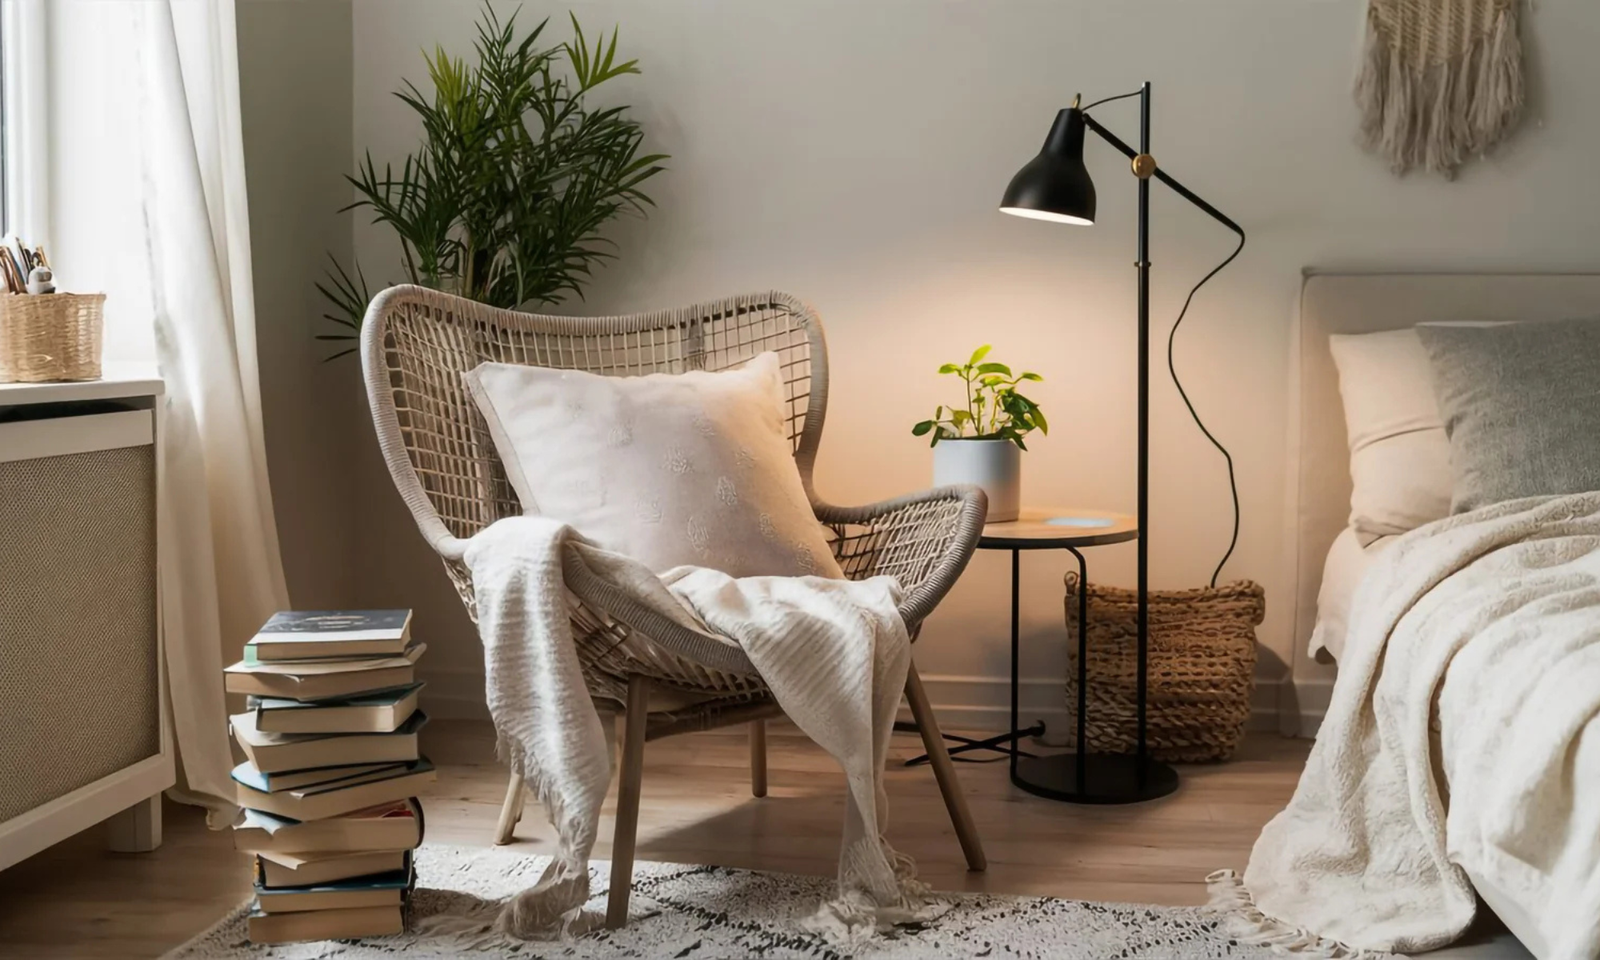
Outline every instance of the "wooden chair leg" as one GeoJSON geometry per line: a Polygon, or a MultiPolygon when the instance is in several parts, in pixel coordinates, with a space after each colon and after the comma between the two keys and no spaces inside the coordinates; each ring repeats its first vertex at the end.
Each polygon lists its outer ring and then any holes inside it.
{"type": "Polygon", "coordinates": [[[495,841],[496,845],[507,845],[514,839],[514,830],[521,817],[524,803],[525,785],[523,779],[513,771],[509,781],[498,823],[495,841]]]}
{"type": "Polygon", "coordinates": [[[749,723],[749,739],[751,778],[751,792],[754,797],[760,798],[767,796],[766,720],[756,720],[749,723]]]}
{"type": "Polygon", "coordinates": [[[905,692],[955,831],[970,870],[985,871],[987,863],[979,837],[937,722],[914,664],[908,670],[905,692]]]}
{"type": "Polygon", "coordinates": [[[607,928],[616,929],[626,926],[637,833],[649,691],[647,678],[636,675],[630,677],[625,714],[621,767],[619,781],[606,924],[607,928]]]}

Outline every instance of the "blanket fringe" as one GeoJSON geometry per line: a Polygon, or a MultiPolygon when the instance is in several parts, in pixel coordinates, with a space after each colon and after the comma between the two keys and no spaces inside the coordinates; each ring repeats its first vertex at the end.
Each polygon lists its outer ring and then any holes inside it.
{"type": "Polygon", "coordinates": [[[501,733],[497,739],[497,754],[512,767],[513,775],[522,777],[557,829],[558,845],[551,862],[535,885],[519,893],[504,905],[494,925],[497,931],[522,940],[571,939],[588,931],[583,907],[592,892],[587,860],[594,840],[592,824],[568,811],[561,795],[547,777],[525,775],[527,750],[514,738],[501,733]]]}
{"type": "Polygon", "coordinates": [[[948,912],[955,904],[932,896],[932,889],[917,877],[914,859],[896,850],[886,841],[878,840],[884,857],[875,861],[866,848],[875,841],[863,837],[841,856],[840,895],[820,905],[816,911],[800,923],[800,928],[838,946],[856,946],[876,933],[886,932],[896,926],[928,923],[948,912]],[[886,860],[893,877],[882,876],[880,870],[886,860]]]}
{"type": "Polygon", "coordinates": [[[1306,929],[1292,926],[1272,918],[1261,912],[1238,874],[1234,870],[1217,870],[1207,876],[1208,902],[1202,910],[1223,919],[1229,934],[1242,943],[1270,947],[1276,952],[1320,960],[1379,960],[1393,956],[1387,953],[1370,951],[1320,936],[1306,929]]]}

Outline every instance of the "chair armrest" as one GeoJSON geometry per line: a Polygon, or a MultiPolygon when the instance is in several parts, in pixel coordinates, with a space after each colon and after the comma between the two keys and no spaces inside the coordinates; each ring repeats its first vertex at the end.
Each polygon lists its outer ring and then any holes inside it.
{"type": "Polygon", "coordinates": [[[857,508],[816,503],[816,517],[835,534],[830,545],[847,578],[860,579],[887,574],[898,580],[906,592],[899,611],[912,633],[949,591],[966,566],[978,542],[985,520],[987,504],[984,492],[974,485],[946,486],[857,508]]]}

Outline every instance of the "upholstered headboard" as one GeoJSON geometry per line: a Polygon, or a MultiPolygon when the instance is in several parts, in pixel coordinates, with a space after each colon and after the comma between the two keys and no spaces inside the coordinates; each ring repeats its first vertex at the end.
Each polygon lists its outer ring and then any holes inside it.
{"type": "Polygon", "coordinates": [[[1328,547],[1347,523],[1351,483],[1341,397],[1328,342],[1329,334],[1358,334],[1403,328],[1426,322],[1542,320],[1600,314],[1600,274],[1328,274],[1307,271],[1300,300],[1299,353],[1300,410],[1298,424],[1298,475],[1295,482],[1297,509],[1295,663],[1303,663],[1316,616],[1316,601],[1328,547]]]}

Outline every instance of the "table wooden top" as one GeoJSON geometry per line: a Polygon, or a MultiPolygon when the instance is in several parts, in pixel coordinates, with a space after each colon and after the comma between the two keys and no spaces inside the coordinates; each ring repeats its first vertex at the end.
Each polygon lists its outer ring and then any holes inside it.
{"type": "Polygon", "coordinates": [[[1072,508],[1023,507],[1017,520],[985,524],[978,546],[984,549],[1041,549],[1096,546],[1124,542],[1135,539],[1138,534],[1136,517],[1114,512],[1072,508]]]}

